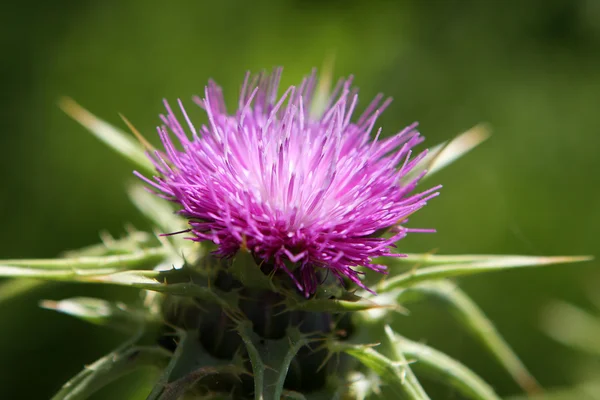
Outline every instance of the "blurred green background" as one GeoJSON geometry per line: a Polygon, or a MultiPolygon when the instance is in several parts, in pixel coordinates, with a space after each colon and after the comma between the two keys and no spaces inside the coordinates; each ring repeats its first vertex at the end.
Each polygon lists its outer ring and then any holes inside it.
{"type": "MultiPolygon", "coordinates": [[[[0,22],[3,133],[0,138],[2,180],[0,258],[51,257],[65,250],[97,242],[100,228],[120,235],[125,221],[146,228],[124,194],[126,183],[132,181],[131,167],[66,116],[56,107],[59,97],[67,94],[106,120],[122,126],[117,113],[122,112],[148,137],[153,137],[162,98],[187,100],[201,92],[208,77],[220,82],[232,107],[245,71],[284,65],[284,84],[290,84],[334,54],[336,75],[355,74],[363,105],[381,90],[395,100],[379,121],[389,135],[416,119],[431,146],[485,120],[495,133],[490,141],[431,180],[444,184],[443,194],[412,220],[414,226],[438,228],[437,235],[414,235],[403,242],[405,252],[438,249],[445,253],[597,254],[600,220],[600,0],[416,1],[161,1],[24,0],[3,3],[0,22]]],[[[125,339],[120,335],[37,307],[39,298],[59,299],[75,295],[127,298],[136,295],[128,291],[72,285],[56,285],[0,306],[0,397],[4,399],[48,399],[66,379],[125,339]]],[[[461,284],[483,308],[546,388],[575,384],[590,360],[550,340],[540,329],[540,314],[548,300],[560,298],[585,306],[583,287],[594,282],[600,291],[597,261],[588,264],[519,271],[463,279],[461,284]]],[[[406,321],[404,334],[429,342],[464,361],[488,380],[503,396],[518,392],[518,388],[487,354],[434,305],[416,307],[406,321]]],[[[143,389],[138,379],[121,383],[121,395],[103,393],[99,398],[127,399],[143,389]]],[[[459,399],[457,393],[439,388],[435,399],[459,399]]]]}

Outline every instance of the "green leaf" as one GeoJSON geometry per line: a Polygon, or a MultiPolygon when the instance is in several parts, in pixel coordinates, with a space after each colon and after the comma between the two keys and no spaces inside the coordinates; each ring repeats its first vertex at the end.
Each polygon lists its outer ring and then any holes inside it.
{"type": "Polygon", "coordinates": [[[127,227],[128,234],[122,238],[116,239],[111,236],[108,232],[101,232],[100,236],[103,243],[96,244],[78,249],[66,251],[61,256],[65,258],[92,257],[132,253],[142,249],[155,246],[159,243],[155,235],[145,232],[136,230],[132,227],[127,227]]]}
{"type": "Polygon", "coordinates": [[[232,318],[240,318],[240,312],[238,306],[239,295],[235,292],[223,292],[217,289],[196,284],[191,281],[180,283],[168,283],[170,277],[178,278],[183,270],[174,269],[168,271],[150,270],[116,271],[114,268],[73,270],[44,270],[0,265],[0,275],[13,273],[19,276],[27,276],[28,273],[38,277],[49,279],[109,284],[126,286],[179,296],[192,297],[202,300],[213,302],[222,306],[232,318]]]}
{"type": "Polygon", "coordinates": [[[504,264],[506,263],[510,265],[514,264],[519,265],[521,264],[525,266],[538,264],[543,265],[587,261],[593,260],[593,256],[554,256],[550,257],[544,256],[503,255],[482,254],[470,255],[444,255],[428,253],[406,253],[405,257],[391,258],[393,259],[386,258],[386,260],[392,260],[392,265],[398,265],[407,264],[412,266],[416,265],[421,266],[441,265],[454,264],[476,264],[486,262],[504,264]]]}
{"type": "Polygon", "coordinates": [[[161,376],[155,385],[147,400],[174,400],[178,399],[199,380],[206,376],[218,374],[225,374],[235,376],[245,373],[245,370],[235,361],[217,359],[208,354],[198,339],[199,335],[198,331],[178,331],[179,341],[171,360],[164,370],[161,376]]]}
{"type": "Polygon", "coordinates": [[[155,385],[147,400],[159,400],[169,383],[177,380],[184,376],[188,373],[202,366],[205,362],[199,361],[206,353],[198,339],[196,332],[192,331],[177,331],[179,341],[174,353],[171,358],[169,363],[163,371],[155,385]]]}
{"type": "Polygon", "coordinates": [[[555,301],[550,304],[546,309],[543,315],[543,325],[547,334],[557,341],[569,346],[596,356],[600,356],[600,316],[593,315],[580,308],[568,303],[555,301]]]}
{"type": "Polygon", "coordinates": [[[82,297],[77,297],[58,301],[48,300],[44,300],[40,303],[41,307],[63,313],[86,321],[96,325],[106,326],[123,332],[134,333],[138,331],[143,324],[151,318],[149,314],[143,309],[139,309],[135,310],[123,303],[111,302],[102,299],[82,297]]]}
{"type": "Polygon", "coordinates": [[[164,390],[160,395],[159,400],[177,400],[179,399],[200,380],[205,377],[212,375],[231,374],[238,374],[242,371],[238,368],[233,366],[225,366],[223,367],[205,367],[199,368],[191,372],[179,379],[166,385],[164,390]]]}
{"type": "Polygon", "coordinates": [[[7,277],[25,277],[41,279],[69,281],[85,281],[86,277],[109,274],[128,269],[133,270],[143,268],[153,268],[165,259],[166,250],[162,247],[139,250],[133,253],[94,257],[61,258],[53,259],[9,260],[0,260],[0,276],[7,277]]]}
{"type": "Polygon", "coordinates": [[[63,281],[85,281],[85,276],[96,275],[103,275],[115,272],[115,269],[108,268],[104,269],[67,270],[55,270],[5,265],[0,265],[0,276],[4,277],[19,278],[26,278],[50,280],[63,281]]]}
{"type": "Polygon", "coordinates": [[[13,299],[19,296],[23,295],[44,285],[48,283],[42,280],[26,279],[12,279],[5,282],[0,285],[0,305],[13,299]]]}
{"type": "Polygon", "coordinates": [[[239,318],[239,309],[238,304],[239,296],[237,292],[223,292],[216,288],[196,284],[191,281],[180,283],[170,283],[169,277],[178,278],[183,270],[155,271],[147,271],[127,271],[102,275],[94,275],[85,277],[85,281],[91,282],[120,285],[159,292],[176,296],[193,297],[200,300],[209,301],[221,305],[228,314],[233,318],[239,318]]]}
{"type": "Polygon", "coordinates": [[[355,301],[332,299],[296,299],[292,297],[286,297],[286,305],[290,310],[337,313],[362,311],[383,308],[391,308],[391,306],[384,305],[380,305],[366,299],[362,299],[355,301]]]}
{"type": "Polygon", "coordinates": [[[406,365],[404,373],[406,382],[414,391],[417,394],[418,398],[422,398],[425,399],[429,398],[427,394],[414,374],[411,368],[408,364],[407,360],[401,348],[396,345],[395,336],[393,331],[389,325],[385,325],[384,328],[385,336],[387,347],[392,349],[391,354],[393,356],[392,360],[400,362],[406,365]]]}
{"type": "Polygon", "coordinates": [[[489,320],[478,306],[463,292],[453,284],[447,281],[423,283],[405,290],[400,293],[398,301],[403,304],[410,302],[419,301],[425,298],[434,298],[440,300],[454,316],[496,359],[510,374],[523,390],[531,394],[540,392],[541,388],[537,382],[507,343],[503,339],[489,320]]]}
{"type": "Polygon", "coordinates": [[[408,364],[404,361],[393,361],[387,357],[376,351],[371,346],[359,345],[353,345],[342,342],[333,342],[329,347],[330,350],[338,352],[344,352],[359,360],[364,366],[375,373],[381,378],[382,382],[386,383],[395,394],[395,399],[422,400],[429,400],[420,387],[414,387],[414,381],[407,379],[407,374],[409,370],[408,364]]]}
{"type": "Polygon", "coordinates": [[[134,205],[159,228],[161,229],[162,233],[168,233],[177,232],[185,229],[187,225],[186,220],[175,213],[175,211],[168,202],[147,191],[143,185],[139,184],[133,184],[128,189],[128,194],[134,205]]]}
{"type": "Polygon", "coordinates": [[[65,384],[51,400],[83,400],[88,398],[102,388],[119,378],[127,374],[138,370],[141,368],[153,368],[159,370],[165,367],[172,354],[164,349],[157,346],[127,346],[111,353],[105,356],[88,366],[65,384]]]}
{"type": "Polygon", "coordinates": [[[394,333],[393,338],[396,347],[409,359],[415,361],[412,367],[415,371],[456,389],[459,393],[467,399],[480,400],[500,400],[491,387],[477,375],[461,363],[445,354],[426,345],[409,340],[394,333]]]}
{"type": "MultiPolygon", "coordinates": [[[[585,256],[564,256],[552,257],[484,255],[480,256],[444,256],[422,255],[420,259],[414,260],[418,263],[429,264],[444,264],[435,266],[412,270],[393,277],[382,282],[378,289],[379,293],[408,287],[421,282],[436,280],[453,277],[483,273],[523,267],[535,267],[548,265],[589,261],[593,257],[585,256]]],[[[406,263],[400,258],[393,258],[387,265],[406,263]]]]}
{"type": "Polygon", "coordinates": [[[274,292],[278,292],[278,288],[272,282],[271,277],[261,272],[251,253],[245,249],[240,249],[235,256],[227,270],[229,272],[246,287],[256,289],[260,289],[269,290],[274,292]]]}
{"type": "Polygon", "coordinates": [[[458,135],[449,141],[440,144],[430,149],[427,154],[412,171],[403,178],[403,181],[411,181],[415,178],[426,169],[428,171],[423,179],[427,179],[437,172],[441,170],[461,157],[478,145],[490,137],[490,130],[484,125],[478,125],[458,135]]]}
{"type": "Polygon", "coordinates": [[[255,400],[279,400],[283,394],[283,386],[291,362],[294,357],[301,347],[308,343],[308,339],[304,336],[295,328],[289,328],[285,338],[278,340],[274,340],[262,339],[253,332],[251,321],[243,321],[239,324],[237,329],[246,347],[252,366],[255,389],[255,400]]]}
{"type": "Polygon", "coordinates": [[[430,176],[446,167],[461,157],[486,140],[492,135],[487,125],[480,124],[460,134],[449,141],[435,147],[430,151],[424,161],[428,164],[428,172],[426,176],[430,176]],[[432,157],[427,159],[430,155],[432,157]]]}
{"type": "MultiPolygon", "coordinates": [[[[125,286],[129,286],[161,292],[167,290],[167,284],[164,284],[155,279],[156,278],[171,271],[145,270],[136,270],[132,271],[120,271],[103,274],[92,274],[81,277],[80,280],[88,282],[112,284],[125,286]]],[[[175,286],[169,289],[170,290],[178,292],[183,292],[186,290],[180,289],[180,286],[175,286]]]]}
{"type": "Polygon", "coordinates": [[[142,170],[143,173],[155,174],[155,169],[153,165],[146,155],[142,146],[129,135],[98,118],[82,107],[73,100],[69,98],[62,98],[59,104],[63,111],[82,125],[100,140],[116,151],[142,170]]]}

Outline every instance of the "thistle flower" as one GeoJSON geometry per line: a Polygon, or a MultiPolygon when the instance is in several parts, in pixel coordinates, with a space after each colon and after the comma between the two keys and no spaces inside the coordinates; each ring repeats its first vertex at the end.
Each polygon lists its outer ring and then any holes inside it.
{"type": "Polygon", "coordinates": [[[538,384],[478,306],[448,278],[515,268],[585,261],[590,257],[550,257],[413,254],[404,259],[392,251],[394,243],[413,230],[403,226],[409,216],[437,194],[438,187],[413,195],[425,164],[432,173],[448,165],[488,137],[487,131],[478,126],[413,158],[411,149],[422,141],[414,125],[384,140],[372,132],[379,114],[389,103],[378,96],[358,118],[353,118],[358,99],[349,79],[340,81],[334,93],[325,100],[313,74],[277,98],[280,69],[271,76],[246,77],[236,114],[227,114],[220,89],[211,81],[198,104],[207,112],[209,124],[196,129],[180,103],[187,132],[168,106],[159,132],[166,150],[150,154],[151,163],[139,142],[67,99],[61,102],[63,109],[100,139],[138,167],[152,178],[139,174],[162,197],[177,203],[180,215],[174,215],[172,206],[134,184],[129,193],[134,205],[162,232],[177,232],[188,226],[193,240],[215,244],[202,247],[177,235],[166,239],[130,228],[122,239],[103,235],[102,243],[69,252],[59,259],[0,260],[0,277],[21,278],[3,284],[0,302],[43,285],[43,280],[118,285],[140,291],[143,301],[120,302],[84,297],[40,302],[43,307],[132,334],[125,343],[79,372],[54,395],[53,400],[86,399],[126,373],[147,367],[159,372],[147,400],[174,400],[182,398],[297,399],[372,399],[388,392],[393,399],[430,400],[418,379],[422,373],[452,388],[463,398],[477,400],[500,400],[492,387],[459,361],[393,330],[406,316],[399,313],[397,305],[436,299],[496,359],[528,394],[539,392],[538,384]],[[367,288],[355,266],[387,272],[372,259],[383,256],[380,261],[391,266],[388,278],[377,283],[378,296],[365,291],[356,293],[338,284],[336,278],[367,288]],[[218,264],[204,250],[216,246],[216,256],[233,259],[218,264]],[[288,289],[293,284],[308,298],[288,289]],[[180,151],[170,139],[174,135],[180,151]],[[275,273],[268,278],[260,272],[275,273]]]}
{"type": "Polygon", "coordinates": [[[188,219],[193,241],[214,241],[218,257],[232,257],[242,248],[248,249],[260,262],[285,272],[306,296],[315,292],[320,281],[330,272],[342,282],[345,278],[366,289],[355,267],[362,266],[384,274],[387,268],[372,261],[375,257],[403,255],[392,252],[395,243],[409,232],[423,231],[402,226],[409,216],[424,206],[428,200],[438,194],[437,187],[418,193],[412,193],[424,172],[406,182],[406,177],[427,152],[412,157],[412,148],[423,141],[414,124],[386,139],[380,139],[381,129],[372,135],[377,118],[390,102],[378,95],[358,118],[353,118],[358,101],[357,91],[351,87],[352,78],[341,80],[321,111],[315,113],[316,73],[305,78],[299,85],[288,88],[280,98],[277,94],[282,69],[276,69],[272,75],[246,76],[235,115],[227,113],[221,89],[211,80],[205,90],[205,97],[193,99],[207,113],[209,123],[197,129],[178,100],[188,132],[165,101],[166,115],[160,115],[165,125],[157,129],[166,151],[149,154],[159,175],[151,179],[138,175],[156,189],[161,196],[180,205],[180,214],[188,219]],[[172,135],[180,143],[181,151],[172,142],[172,135]]]}

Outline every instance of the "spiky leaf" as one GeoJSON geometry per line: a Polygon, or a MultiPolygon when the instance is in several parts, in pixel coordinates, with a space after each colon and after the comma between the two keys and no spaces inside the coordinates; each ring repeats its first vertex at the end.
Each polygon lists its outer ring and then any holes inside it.
{"type": "Polygon", "coordinates": [[[268,340],[262,339],[252,331],[252,324],[248,321],[244,321],[239,324],[237,329],[246,347],[252,366],[253,373],[255,394],[254,398],[257,400],[278,400],[282,397],[284,384],[290,364],[300,348],[308,343],[306,336],[301,334],[297,328],[289,327],[286,337],[278,340],[268,340]]]}
{"type": "Polygon", "coordinates": [[[106,326],[121,331],[133,334],[137,332],[143,324],[151,318],[150,313],[142,309],[136,310],[131,307],[119,302],[112,302],[101,299],[84,297],[77,297],[58,301],[48,300],[44,300],[39,304],[44,308],[60,312],[86,321],[96,325],[106,326]]]}
{"type": "Polygon", "coordinates": [[[383,306],[363,298],[359,298],[353,301],[349,300],[333,299],[311,299],[307,302],[304,298],[299,300],[289,296],[286,300],[287,307],[292,310],[319,312],[324,312],[337,313],[363,311],[368,310],[389,307],[387,306],[383,306]]]}
{"type": "Polygon", "coordinates": [[[69,98],[64,98],[60,100],[60,105],[64,112],[81,124],[100,140],[145,172],[151,174],[155,173],[155,168],[146,156],[143,148],[132,136],[127,134],[97,117],[82,107],[73,100],[69,98]]]}
{"type": "MultiPolygon", "coordinates": [[[[434,264],[435,266],[411,270],[384,281],[380,284],[379,292],[383,292],[411,286],[421,282],[468,275],[518,268],[544,266],[548,265],[589,261],[593,257],[585,256],[536,257],[532,256],[505,256],[493,255],[471,256],[444,256],[422,255],[412,261],[418,264],[434,264]]],[[[395,258],[387,263],[389,264],[410,262],[411,258],[395,258]]]]}
{"type": "Polygon", "coordinates": [[[30,292],[47,284],[47,282],[42,280],[28,279],[11,279],[7,281],[0,284],[0,305],[13,299],[20,296],[30,292]]]}
{"type": "Polygon", "coordinates": [[[406,365],[404,372],[405,383],[409,385],[416,393],[421,398],[426,399],[428,396],[410,367],[403,351],[397,345],[394,332],[389,325],[384,325],[384,335],[386,348],[391,348],[390,354],[394,361],[405,363],[406,365]]]}
{"type": "Polygon", "coordinates": [[[409,359],[414,360],[413,368],[417,374],[421,373],[444,384],[454,388],[467,399],[478,400],[500,400],[491,387],[471,370],[456,360],[439,351],[424,344],[412,341],[397,334],[393,336],[394,345],[409,359]]]}
{"type": "Polygon", "coordinates": [[[201,285],[194,283],[191,279],[187,282],[171,283],[171,276],[174,280],[186,275],[186,270],[173,270],[164,271],[149,270],[135,271],[126,271],[101,275],[93,275],[85,277],[85,281],[92,282],[125,286],[148,290],[171,295],[176,296],[195,298],[202,301],[208,301],[220,305],[229,314],[234,318],[239,312],[238,304],[239,300],[239,296],[237,292],[223,292],[216,288],[201,285]]]}
{"type": "Polygon", "coordinates": [[[163,247],[138,250],[129,254],[123,254],[93,257],[60,258],[54,259],[8,260],[0,260],[0,276],[9,277],[24,277],[54,280],[76,281],[83,279],[87,276],[109,274],[124,270],[131,270],[154,267],[165,259],[166,253],[163,247]]]}
{"type": "Polygon", "coordinates": [[[454,316],[462,326],[468,330],[497,360],[511,375],[520,386],[528,393],[535,393],[540,391],[540,386],[514,352],[497,331],[495,327],[478,306],[463,292],[449,281],[439,281],[423,283],[405,290],[400,293],[398,301],[403,304],[428,298],[433,298],[442,302],[454,316]]]}
{"type": "Polygon", "coordinates": [[[136,184],[129,187],[128,194],[132,202],[142,213],[146,217],[165,233],[170,233],[184,230],[187,224],[185,220],[176,214],[174,210],[169,203],[148,192],[144,186],[140,184],[136,184]]]}
{"type": "Polygon", "coordinates": [[[455,161],[467,153],[475,147],[487,139],[490,135],[488,128],[483,125],[478,125],[458,135],[454,138],[446,142],[444,142],[430,149],[427,154],[412,171],[403,178],[404,181],[408,182],[414,179],[425,170],[429,171],[422,179],[426,179],[455,161]]]}
{"type": "Polygon", "coordinates": [[[393,392],[397,399],[418,400],[427,400],[430,398],[425,394],[420,385],[416,387],[413,380],[406,379],[410,368],[405,360],[399,361],[394,361],[378,352],[371,346],[361,345],[354,345],[337,342],[329,346],[330,350],[347,353],[357,359],[367,368],[375,372],[381,379],[381,381],[387,384],[393,392]]]}
{"type": "Polygon", "coordinates": [[[151,368],[159,370],[165,367],[171,355],[168,351],[156,346],[130,346],[128,345],[105,356],[88,366],[65,384],[51,400],[84,400],[88,398],[96,392],[117,379],[132,372],[137,371],[141,368],[151,368]]]}
{"type": "Polygon", "coordinates": [[[103,231],[100,233],[101,243],[88,246],[79,249],[71,250],[62,253],[62,258],[73,259],[80,257],[95,257],[133,253],[146,248],[156,247],[159,243],[156,236],[147,232],[139,231],[131,226],[126,226],[127,233],[124,237],[116,239],[107,232],[103,231]]]}
{"type": "Polygon", "coordinates": [[[204,348],[198,339],[199,335],[197,331],[177,331],[179,342],[171,360],[164,370],[161,376],[155,385],[147,400],[177,400],[187,391],[191,389],[199,380],[210,375],[226,375],[234,378],[245,372],[239,360],[232,361],[217,359],[210,355],[204,348]]]}

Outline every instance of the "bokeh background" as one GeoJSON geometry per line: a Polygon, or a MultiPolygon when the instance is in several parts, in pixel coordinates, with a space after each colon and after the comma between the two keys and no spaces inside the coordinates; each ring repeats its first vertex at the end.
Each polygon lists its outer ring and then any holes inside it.
{"type": "MultiPolygon", "coordinates": [[[[164,98],[189,100],[193,94],[202,92],[208,77],[219,81],[232,107],[245,71],[284,66],[284,84],[294,83],[333,54],[336,75],[354,74],[364,103],[381,90],[395,100],[379,121],[385,132],[392,133],[417,119],[430,145],[440,142],[484,120],[495,133],[489,141],[432,179],[444,185],[443,194],[412,220],[414,225],[438,228],[435,235],[414,235],[403,243],[406,251],[438,250],[447,253],[597,254],[600,223],[600,2],[596,0],[539,0],[285,1],[162,1],[22,0],[3,3],[0,15],[2,132],[0,139],[2,177],[0,258],[52,257],[67,249],[98,242],[98,231],[104,228],[118,236],[125,222],[147,228],[126,197],[124,189],[133,179],[130,166],[61,112],[56,102],[66,94],[108,121],[123,126],[117,114],[122,112],[148,137],[153,137],[164,98]]],[[[58,299],[76,295],[124,298],[134,296],[130,291],[75,285],[56,285],[0,305],[0,397],[4,399],[46,399],[83,367],[119,344],[125,337],[37,307],[39,298],[58,299]]],[[[597,261],[582,265],[557,266],[539,270],[523,270],[462,279],[462,286],[479,303],[543,385],[549,388],[573,385],[584,378],[592,360],[549,339],[541,329],[540,315],[549,300],[560,298],[587,307],[584,291],[600,285],[597,261]]],[[[465,362],[490,382],[503,396],[518,393],[518,388],[498,365],[436,306],[416,307],[405,322],[405,335],[426,340],[465,362]]],[[[97,399],[143,398],[143,381],[139,377],[119,383],[116,391],[103,393],[97,399]]],[[[458,395],[447,389],[437,389],[435,399],[459,399],[458,395]]]]}

